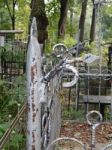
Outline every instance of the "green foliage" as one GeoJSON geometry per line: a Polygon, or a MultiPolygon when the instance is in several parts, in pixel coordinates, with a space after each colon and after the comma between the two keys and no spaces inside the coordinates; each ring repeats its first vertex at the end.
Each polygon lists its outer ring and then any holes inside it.
{"type": "Polygon", "coordinates": [[[104,115],[105,113],[104,118],[104,120],[107,121],[112,120],[112,114],[109,107],[107,106],[105,106],[105,110],[104,115]]]}
{"type": "MultiPolygon", "coordinates": [[[[15,77],[12,82],[9,82],[5,80],[0,80],[0,138],[2,137],[6,130],[7,129],[10,127],[10,124],[13,119],[16,115],[23,104],[25,100],[26,91],[26,87],[25,78],[24,76],[19,76],[21,77],[15,77]]],[[[11,134],[10,138],[10,142],[3,148],[7,150],[9,147],[14,150],[16,150],[20,148],[25,142],[25,138],[23,133],[18,133],[18,127],[15,132],[11,134]]]]}
{"type": "Polygon", "coordinates": [[[0,93],[0,117],[1,115],[0,121],[7,121],[10,119],[8,118],[9,114],[11,114],[13,118],[17,113],[20,106],[18,105],[22,105],[25,99],[26,91],[25,77],[21,77],[23,76],[19,77],[18,77],[13,80],[13,82],[1,81],[0,80],[1,85],[0,83],[0,90],[1,88],[0,93]]]}
{"type": "Polygon", "coordinates": [[[4,150],[10,149],[8,148],[11,147],[9,148],[15,150],[20,149],[24,142],[25,142],[25,138],[22,134],[18,133],[15,132],[17,131],[13,131],[13,132],[11,136],[10,142],[5,145],[4,150]]]}
{"type": "Polygon", "coordinates": [[[22,142],[22,135],[20,134],[21,135],[18,134],[14,136],[15,137],[11,139],[10,146],[14,148],[15,150],[15,148],[19,148],[19,142],[22,142]]]}
{"type": "Polygon", "coordinates": [[[46,11],[49,21],[48,31],[49,37],[49,38],[46,42],[46,52],[51,52],[52,50],[53,45],[55,45],[57,43],[64,43],[68,48],[77,43],[76,42],[76,41],[74,37],[77,35],[78,31],[77,32],[78,26],[78,22],[76,20],[79,15],[80,7],[79,7],[80,2],[78,0],[77,2],[72,0],[69,1],[69,9],[68,14],[70,14],[71,10],[73,12],[72,25],[70,20],[70,18],[71,20],[70,15],[68,15],[67,19],[66,30],[66,34],[64,38],[65,39],[59,39],[58,34],[58,24],[60,16],[60,4],[58,0],[49,0],[48,2],[47,0],[46,11]]]}
{"type": "MultiPolygon", "coordinates": [[[[19,9],[15,9],[15,13],[16,23],[15,21],[16,25],[16,29],[23,30],[24,30],[24,34],[23,32],[22,36],[20,35],[16,35],[16,38],[26,39],[28,34],[28,25],[30,12],[30,8],[29,5],[30,1],[29,0],[25,1],[27,0],[19,0],[18,2],[17,0],[18,8],[19,9]]],[[[1,1],[0,2],[0,30],[12,29],[12,22],[11,17],[9,13],[8,9],[5,4],[3,0],[1,1]]],[[[13,13],[12,4],[12,0],[10,1],[8,1],[8,4],[11,12],[11,16],[13,13]]]]}
{"type": "Polygon", "coordinates": [[[75,39],[68,34],[66,35],[65,35],[64,39],[58,39],[58,42],[54,43],[56,42],[51,43],[49,42],[46,43],[46,53],[51,53],[52,51],[53,46],[58,43],[62,43],[66,46],[68,47],[66,48],[69,48],[76,44],[77,43],[75,39]]]}
{"type": "Polygon", "coordinates": [[[8,61],[12,61],[13,59],[13,61],[24,62],[24,58],[25,58],[24,54],[24,50],[13,52],[15,51],[6,50],[8,51],[5,51],[1,52],[3,58],[8,61]]]}
{"type": "Polygon", "coordinates": [[[59,13],[59,10],[60,4],[58,0],[48,0],[46,6],[46,13],[48,16],[49,17],[54,17],[58,14],[55,13],[59,13]]]}
{"type": "Polygon", "coordinates": [[[80,121],[84,121],[85,117],[84,119],[84,115],[82,111],[80,110],[78,110],[78,111],[71,107],[70,107],[68,111],[68,109],[64,109],[62,112],[62,119],[69,120],[75,120],[80,121]]]}
{"type": "Polygon", "coordinates": [[[68,34],[66,35],[65,36],[64,40],[61,40],[63,44],[64,44],[69,48],[76,44],[77,42],[75,39],[68,34]]]}
{"type": "Polygon", "coordinates": [[[5,8],[4,10],[4,5],[3,7],[4,3],[0,2],[0,30],[3,29],[11,29],[11,21],[8,14],[7,13],[5,8]]]}
{"type": "Polygon", "coordinates": [[[0,126],[0,139],[4,133],[9,126],[9,122],[3,122],[5,123],[1,123],[0,126]]]}
{"type": "MultiPolygon", "coordinates": [[[[88,52],[93,54],[96,55],[100,56],[100,52],[102,56],[102,64],[105,64],[103,65],[107,64],[108,60],[108,47],[103,47],[105,46],[100,45],[100,43],[93,42],[89,45],[90,44],[86,44],[86,46],[85,46],[87,50],[87,54],[88,52]]],[[[82,53],[82,54],[83,55],[85,52],[82,53]]]]}
{"type": "Polygon", "coordinates": [[[106,41],[110,41],[111,43],[112,39],[112,32],[111,34],[112,28],[111,22],[112,20],[112,6],[109,4],[108,4],[104,6],[102,12],[102,28],[103,36],[106,41]]]}
{"type": "Polygon", "coordinates": [[[28,33],[28,26],[29,22],[30,10],[30,3],[29,5],[30,1],[29,0],[25,1],[27,0],[19,0],[18,3],[18,10],[16,12],[16,28],[19,29],[24,30],[23,34],[22,35],[18,35],[18,38],[22,39],[26,39],[27,41],[28,33]]]}
{"type": "Polygon", "coordinates": [[[57,44],[58,39],[57,28],[58,28],[58,24],[60,13],[60,4],[58,0],[49,0],[48,2],[47,0],[46,9],[46,13],[49,21],[48,32],[48,40],[46,42],[46,51],[47,53],[52,51],[52,47],[56,42],[57,44]]]}

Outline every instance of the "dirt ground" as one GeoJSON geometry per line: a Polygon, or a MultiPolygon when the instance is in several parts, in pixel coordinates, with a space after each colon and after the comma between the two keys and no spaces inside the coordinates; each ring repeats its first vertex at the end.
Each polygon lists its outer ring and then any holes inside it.
{"type": "MultiPolygon", "coordinates": [[[[80,123],[73,121],[63,121],[62,124],[61,133],[61,137],[70,137],[75,138],[81,141],[82,141],[83,144],[84,142],[87,148],[87,150],[91,150],[91,126],[86,123],[80,123]]],[[[95,149],[93,150],[100,150],[106,145],[109,143],[112,143],[112,123],[103,123],[99,125],[96,129],[95,147],[95,149]]],[[[80,146],[76,144],[76,148],[71,147],[70,150],[81,150],[80,146]]],[[[65,143],[66,146],[70,147],[72,145],[70,141],[67,146],[65,143]]],[[[111,148],[107,150],[112,150],[112,148],[111,148]]],[[[66,148],[64,149],[66,150],[66,148]]]]}

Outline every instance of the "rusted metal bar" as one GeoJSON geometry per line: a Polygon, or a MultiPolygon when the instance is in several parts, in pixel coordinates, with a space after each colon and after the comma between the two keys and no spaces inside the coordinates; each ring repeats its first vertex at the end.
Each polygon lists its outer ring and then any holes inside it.
{"type": "Polygon", "coordinates": [[[20,110],[12,122],[10,126],[6,131],[0,140],[0,150],[2,149],[7,142],[11,134],[18,122],[20,118],[23,114],[25,112],[26,104],[27,103],[25,103],[20,110]]]}
{"type": "Polygon", "coordinates": [[[36,36],[37,30],[36,20],[34,17],[32,21],[30,36],[30,39],[28,47],[27,58],[27,71],[26,69],[27,75],[27,96],[28,94],[27,103],[28,117],[27,122],[27,150],[41,150],[41,109],[39,101],[40,97],[39,88],[41,85],[40,81],[41,81],[42,76],[41,71],[41,51],[40,46],[37,40],[37,34],[36,36]]]}

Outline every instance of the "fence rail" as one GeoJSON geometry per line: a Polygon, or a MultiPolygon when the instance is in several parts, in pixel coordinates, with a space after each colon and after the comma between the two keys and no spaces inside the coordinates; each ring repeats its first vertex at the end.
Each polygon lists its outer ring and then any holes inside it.
{"type": "Polygon", "coordinates": [[[20,110],[12,122],[10,126],[6,131],[0,140],[0,149],[2,149],[7,142],[10,137],[10,136],[12,133],[12,132],[18,123],[21,117],[24,115],[26,107],[26,103],[25,103],[20,110]]]}
{"type": "MultiPolygon", "coordinates": [[[[27,117],[26,125],[27,123],[27,128],[26,132],[27,136],[27,150],[44,150],[48,149],[52,150],[52,145],[60,140],[71,140],[78,143],[82,145],[84,150],[86,150],[86,146],[82,142],[77,140],[77,139],[67,137],[61,138],[59,138],[59,135],[61,127],[61,107],[59,97],[59,93],[62,85],[66,88],[75,88],[76,93],[75,97],[78,101],[77,95],[78,97],[80,93],[79,90],[77,83],[79,77],[88,77],[85,79],[87,79],[85,84],[87,87],[86,92],[87,100],[89,103],[88,99],[90,95],[90,78],[99,78],[99,93],[98,97],[92,97],[96,99],[101,96],[101,78],[106,81],[107,80],[111,80],[112,72],[108,70],[101,72],[101,67],[100,69],[100,73],[99,70],[94,70],[95,73],[90,72],[89,64],[87,72],[82,72],[85,70],[81,71],[80,69],[78,74],[79,65],[74,66],[70,64],[73,63],[90,63],[95,61],[99,59],[99,56],[94,55],[90,54],[85,54],[85,56],[80,58],[70,59],[69,61],[69,51],[63,52],[66,56],[58,54],[59,51],[57,51],[55,57],[62,57],[59,59],[59,63],[54,66],[53,67],[49,72],[45,73],[44,71],[45,75],[42,74],[42,68],[41,51],[40,46],[37,40],[36,35],[34,35],[34,31],[37,32],[36,25],[36,21],[34,18],[32,23],[31,30],[31,35],[29,44],[28,48],[27,59],[27,107],[25,103],[12,122],[10,127],[6,131],[3,136],[0,140],[0,149],[2,149],[7,142],[13,130],[16,126],[18,123],[20,118],[25,112],[25,107],[26,109],[27,117]],[[71,74],[67,73],[68,78],[70,79],[69,82],[65,82],[62,84],[62,76],[64,72],[64,70],[67,70],[72,72],[71,74]],[[73,80],[71,80],[70,74],[73,78],[73,80]],[[74,86],[76,83],[76,87],[74,86]]],[[[96,122],[92,124],[91,123],[92,129],[91,150],[95,150],[95,133],[96,127],[101,124],[96,122]]],[[[102,117],[100,113],[95,111],[91,112],[93,113],[94,112],[99,115],[99,116],[102,122],[102,117]]],[[[71,50],[75,50],[75,54],[78,47],[76,45],[76,47],[71,50]]],[[[111,90],[112,88],[112,82],[111,84],[111,90]]],[[[111,146],[110,145],[106,147],[106,148],[111,146]]],[[[111,92],[111,97],[112,95],[112,90],[111,92]]],[[[55,45],[58,46],[60,45],[55,45]]],[[[82,45],[81,48],[82,50],[82,45]]]]}

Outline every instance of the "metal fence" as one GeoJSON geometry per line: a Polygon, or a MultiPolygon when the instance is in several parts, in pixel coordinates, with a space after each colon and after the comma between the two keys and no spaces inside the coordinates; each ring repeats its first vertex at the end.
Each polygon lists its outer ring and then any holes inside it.
{"type": "Polygon", "coordinates": [[[26,127],[25,125],[26,119],[24,114],[26,106],[25,102],[24,102],[26,98],[26,82],[24,74],[25,73],[26,59],[26,45],[27,44],[22,41],[17,39],[15,40],[10,38],[10,36],[5,40],[3,45],[0,45],[0,149],[8,149],[12,150],[17,149],[22,149],[24,148],[26,144],[26,140],[25,136],[26,132],[26,127]]]}
{"type": "MultiPolygon", "coordinates": [[[[14,119],[9,128],[4,134],[0,141],[1,149],[4,148],[6,143],[11,140],[13,136],[17,130],[16,134],[22,131],[23,140],[27,143],[25,147],[24,142],[18,141],[18,146],[14,147],[14,145],[11,147],[9,144],[9,150],[13,149],[13,150],[17,149],[38,150],[47,150],[58,149],[64,144],[60,143],[56,145],[56,142],[60,142],[62,140],[69,140],[77,143],[82,146],[84,150],[88,149],[86,145],[80,141],[74,138],[65,137],[61,138],[59,137],[60,133],[61,125],[61,108],[59,94],[63,85],[64,89],[65,88],[75,89],[74,99],[74,103],[77,109],[79,109],[79,104],[82,99],[82,105],[86,104],[85,105],[85,109],[88,113],[89,109],[88,105],[91,103],[98,103],[101,109],[101,103],[105,103],[104,99],[106,99],[106,103],[111,104],[112,94],[112,87],[111,83],[108,88],[110,89],[110,97],[107,96],[108,90],[106,86],[101,86],[106,84],[107,81],[111,81],[112,74],[111,70],[99,67],[97,70],[89,66],[84,66],[83,69],[76,64],[77,63],[87,63],[95,60],[99,57],[90,54],[86,54],[83,58],[79,58],[71,59],[71,56],[64,46],[61,43],[62,50],[60,55],[57,48],[60,48],[60,43],[53,48],[57,51],[53,51],[53,60],[50,67],[42,64],[42,59],[41,50],[35,34],[37,30],[36,27],[36,23],[35,18],[32,23],[31,30],[31,35],[27,55],[27,98],[26,102],[22,108],[18,112],[14,119]],[[91,94],[95,81],[96,81],[95,87],[97,94],[91,94]],[[104,96],[101,95],[102,91],[102,87],[103,87],[103,92],[106,91],[104,96]],[[22,114],[24,116],[25,112],[27,116],[21,118],[22,114]],[[70,63],[75,63],[76,66],[72,65],[70,63]],[[24,122],[26,122],[26,126],[24,126],[24,122]]],[[[90,112],[86,115],[89,126],[90,124],[92,131],[91,146],[91,150],[96,150],[95,139],[96,139],[95,135],[95,131],[97,127],[101,124],[103,117],[97,110],[90,112]],[[100,123],[96,120],[91,120],[91,116],[92,112],[96,114],[100,120],[100,123]]],[[[2,77],[3,78],[7,77],[3,73],[7,72],[8,70],[6,66],[6,60],[4,60],[4,53],[2,53],[2,63],[1,67],[5,69],[2,70],[2,77]]],[[[16,73],[12,71],[6,75],[11,75],[10,81],[12,82],[14,78],[16,73]]],[[[104,150],[112,146],[110,145],[102,149],[104,150]]],[[[13,70],[13,65],[11,61],[11,68],[13,70]]],[[[72,48],[77,50],[78,46],[72,48]]],[[[17,61],[19,68],[20,70],[20,65],[17,61]]],[[[69,94],[69,102],[70,100],[70,93],[69,94]]],[[[22,63],[23,71],[24,65],[22,63]]]]}
{"type": "Polygon", "coordinates": [[[14,76],[24,75],[23,74],[25,73],[26,59],[25,61],[26,55],[26,44],[23,42],[18,40],[14,40],[12,41],[8,40],[5,44],[4,47],[0,47],[0,61],[1,59],[0,67],[0,71],[1,79],[7,79],[11,81],[14,76]]]}

